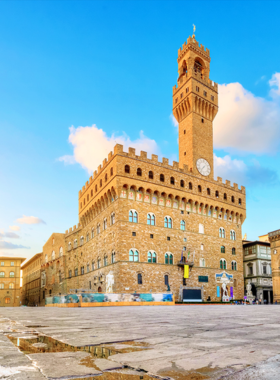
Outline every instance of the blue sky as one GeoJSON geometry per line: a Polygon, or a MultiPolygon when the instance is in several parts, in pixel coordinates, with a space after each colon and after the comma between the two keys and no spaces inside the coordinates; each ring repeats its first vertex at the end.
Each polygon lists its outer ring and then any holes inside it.
{"type": "Polygon", "coordinates": [[[247,219],[243,226],[243,233],[247,232],[249,240],[279,227],[279,196],[280,82],[279,19],[280,2],[274,1],[119,1],[23,1],[1,1],[0,3],[0,133],[0,254],[30,256],[41,251],[43,245],[52,232],[63,232],[78,222],[78,192],[89,178],[91,172],[106,156],[115,141],[141,148],[175,160],[178,156],[177,130],[172,121],[172,88],[177,79],[177,51],[192,32],[192,23],[197,26],[196,39],[211,50],[211,79],[219,84],[219,113],[214,122],[214,137],[216,173],[247,188],[247,219]]]}

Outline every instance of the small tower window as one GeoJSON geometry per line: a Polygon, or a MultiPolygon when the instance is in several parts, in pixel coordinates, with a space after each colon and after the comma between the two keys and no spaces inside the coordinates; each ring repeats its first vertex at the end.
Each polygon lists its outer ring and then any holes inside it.
{"type": "Polygon", "coordinates": [[[129,174],[130,172],[130,166],[129,165],[125,165],[125,173],[129,174]]]}
{"type": "Polygon", "coordinates": [[[239,200],[239,205],[242,205],[242,201],[240,197],[239,200]]]}
{"type": "Polygon", "coordinates": [[[182,179],[180,182],[180,186],[184,188],[184,181],[182,179]]]}
{"type": "Polygon", "coordinates": [[[201,122],[204,123],[204,118],[201,118],[201,122]]]}
{"type": "Polygon", "coordinates": [[[201,193],[202,191],[201,185],[198,185],[198,192],[201,193]]]}
{"type": "Polygon", "coordinates": [[[162,174],[160,174],[160,181],[163,182],[164,182],[164,175],[162,174]]]}
{"type": "Polygon", "coordinates": [[[224,200],[227,200],[227,195],[228,194],[224,193],[224,200]]]}
{"type": "Polygon", "coordinates": [[[184,130],[184,134],[186,134],[186,130],[184,130]]]}
{"type": "Polygon", "coordinates": [[[189,182],[189,190],[192,190],[193,186],[192,188],[192,184],[193,183],[189,182]]]}
{"type": "Polygon", "coordinates": [[[139,168],[137,170],[137,176],[142,176],[142,170],[143,169],[139,168]]]}
{"type": "Polygon", "coordinates": [[[207,195],[211,195],[211,193],[210,188],[207,188],[207,195]]]}
{"type": "Polygon", "coordinates": [[[234,195],[233,197],[232,195],[231,200],[234,204],[235,200],[234,195]]]}
{"type": "Polygon", "coordinates": [[[216,191],[215,194],[216,198],[219,198],[219,191],[216,191]]]}
{"type": "Polygon", "coordinates": [[[174,177],[171,177],[170,179],[170,183],[173,185],[175,185],[175,181],[174,177]]]}
{"type": "Polygon", "coordinates": [[[153,179],[154,177],[153,172],[151,171],[149,171],[149,179],[153,179]]]}

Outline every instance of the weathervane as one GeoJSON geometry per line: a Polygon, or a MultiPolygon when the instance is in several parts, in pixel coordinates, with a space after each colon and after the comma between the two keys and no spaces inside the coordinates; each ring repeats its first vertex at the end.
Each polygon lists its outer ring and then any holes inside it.
{"type": "Polygon", "coordinates": [[[193,23],[193,36],[191,37],[195,38],[195,35],[196,27],[193,23]]]}

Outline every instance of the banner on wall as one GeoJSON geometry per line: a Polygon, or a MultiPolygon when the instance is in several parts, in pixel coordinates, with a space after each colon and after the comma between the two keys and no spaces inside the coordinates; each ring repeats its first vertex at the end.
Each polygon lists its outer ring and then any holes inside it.
{"type": "Polygon", "coordinates": [[[189,265],[184,265],[184,277],[185,279],[189,278],[189,265]]]}

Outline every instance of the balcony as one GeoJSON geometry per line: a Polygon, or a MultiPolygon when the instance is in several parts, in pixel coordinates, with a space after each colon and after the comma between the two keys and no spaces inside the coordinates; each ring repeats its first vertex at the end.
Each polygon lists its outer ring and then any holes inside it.
{"type": "Polygon", "coordinates": [[[192,267],[194,266],[194,262],[192,261],[178,261],[177,264],[179,266],[190,265],[188,266],[192,267]]]}

